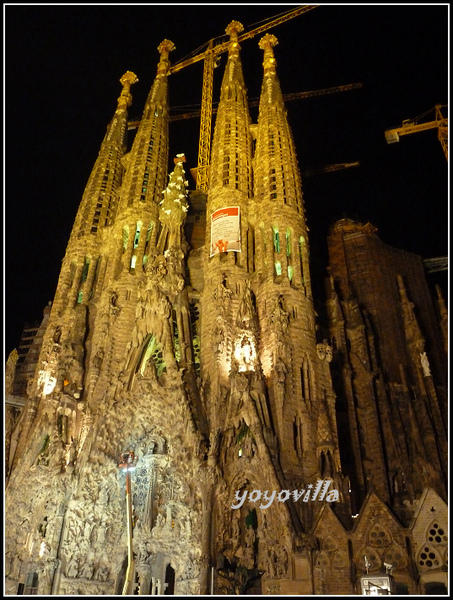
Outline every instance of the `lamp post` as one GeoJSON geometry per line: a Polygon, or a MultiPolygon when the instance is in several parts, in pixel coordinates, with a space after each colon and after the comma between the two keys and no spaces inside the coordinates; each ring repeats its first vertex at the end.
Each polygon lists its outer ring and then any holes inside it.
{"type": "Polygon", "coordinates": [[[128,540],[128,563],[125,580],[122,592],[122,595],[128,595],[132,593],[132,587],[134,580],[134,576],[135,570],[134,566],[133,545],[133,530],[132,507],[131,473],[135,468],[138,460],[133,451],[129,451],[121,454],[118,467],[126,473],[126,506],[127,518],[128,540]]]}

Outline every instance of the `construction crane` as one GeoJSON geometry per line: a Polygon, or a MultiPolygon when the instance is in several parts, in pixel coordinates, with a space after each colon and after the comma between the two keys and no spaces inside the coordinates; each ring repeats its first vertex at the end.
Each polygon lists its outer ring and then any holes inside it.
{"type": "Polygon", "coordinates": [[[320,167],[314,167],[306,169],[301,173],[302,177],[305,178],[310,176],[332,172],[356,167],[360,166],[360,161],[353,161],[355,162],[342,163],[338,163],[329,165],[325,165],[320,167]]]}
{"type": "MultiPolygon", "coordinates": [[[[362,83],[353,83],[344,85],[302,92],[291,93],[282,95],[284,102],[325,95],[362,88],[362,83]]],[[[170,122],[199,117],[201,116],[201,110],[194,110],[187,113],[176,114],[169,117],[170,122]]],[[[259,106],[259,99],[253,99],[248,102],[249,107],[259,106]]],[[[128,123],[129,130],[138,126],[139,121],[132,121],[128,123]]],[[[212,110],[212,114],[217,113],[217,108],[213,107],[212,110]]]]}
{"type": "Polygon", "coordinates": [[[437,128],[438,132],[438,138],[448,162],[448,118],[444,117],[441,111],[448,106],[439,104],[432,109],[414,119],[410,119],[403,121],[400,127],[389,129],[385,131],[385,137],[388,144],[399,142],[400,136],[427,130],[437,128]],[[434,118],[426,122],[422,122],[424,118],[434,112],[434,118]]]}
{"type": "MultiPolygon", "coordinates": [[[[204,59],[202,97],[201,110],[170,116],[168,121],[175,121],[200,117],[200,131],[197,169],[190,169],[195,176],[197,190],[207,191],[209,175],[209,169],[212,117],[217,111],[213,106],[212,96],[213,84],[213,72],[220,54],[228,50],[230,42],[225,42],[214,46],[214,38],[207,43],[207,49],[197,55],[177,63],[170,68],[169,73],[173,74],[194,63],[204,59]]],[[[267,30],[319,6],[317,5],[307,5],[289,11],[238,37],[239,42],[256,36],[267,30]]],[[[309,91],[283,95],[283,100],[288,101],[352,90],[362,88],[362,83],[355,83],[345,85],[309,91]]],[[[356,161],[352,163],[343,163],[321,167],[306,172],[305,177],[320,172],[329,172],[347,168],[359,166],[360,162],[356,161]]],[[[128,123],[128,130],[137,128],[140,120],[133,120],[128,123]]],[[[249,106],[255,106],[259,105],[259,100],[253,100],[249,102],[249,106]]]]}
{"type": "MultiPolygon", "coordinates": [[[[301,92],[283,94],[282,97],[285,102],[307,98],[354,90],[362,88],[362,83],[353,83],[344,85],[301,92]]],[[[359,160],[354,162],[333,164],[319,167],[309,168],[301,173],[303,177],[306,177],[323,173],[331,172],[360,166],[359,160]]],[[[201,110],[193,110],[188,112],[169,116],[169,121],[171,122],[196,118],[201,116],[201,110]]],[[[134,130],[139,126],[140,120],[135,119],[128,122],[128,130],[134,130]]],[[[198,184],[197,172],[197,168],[189,169],[194,179],[198,184]]],[[[250,107],[259,105],[259,99],[253,99],[248,102],[250,107]]],[[[212,107],[212,114],[217,113],[217,107],[212,107]]]]}
{"type": "Polygon", "coordinates": [[[428,273],[432,273],[446,271],[448,270],[448,256],[439,257],[427,259],[422,259],[423,265],[424,263],[425,268],[428,273]]]}
{"type": "MultiPolygon", "coordinates": [[[[184,68],[199,61],[204,59],[200,130],[197,175],[197,189],[207,191],[209,172],[210,149],[211,139],[213,81],[215,63],[219,55],[227,51],[230,43],[229,41],[215,45],[213,39],[208,42],[206,51],[174,65],[170,68],[170,74],[174,74],[184,68]]],[[[318,5],[305,5],[289,11],[248,32],[237,37],[239,43],[262,33],[293,18],[320,6],[318,5]]]]}
{"type": "MultiPolygon", "coordinates": [[[[282,95],[284,102],[325,95],[358,89],[362,87],[362,83],[353,83],[344,85],[301,92],[286,94],[282,95]]],[[[168,120],[171,122],[200,117],[201,115],[201,109],[199,110],[193,110],[185,113],[170,115],[168,120]]],[[[133,130],[137,128],[140,122],[140,120],[135,119],[128,122],[128,129],[133,130]]],[[[248,105],[251,107],[259,105],[259,99],[254,99],[249,101],[248,105]]],[[[217,113],[217,107],[212,107],[212,114],[217,113]]]]}
{"type": "MultiPolygon", "coordinates": [[[[400,127],[389,129],[385,131],[385,136],[387,143],[391,144],[399,141],[400,136],[427,130],[437,128],[438,130],[438,138],[448,162],[448,119],[442,115],[442,110],[448,106],[438,104],[432,109],[413,119],[403,121],[400,127]],[[419,122],[434,112],[434,118],[426,122],[419,122]]],[[[427,273],[434,273],[448,270],[448,256],[432,258],[422,260],[427,273]]]]}

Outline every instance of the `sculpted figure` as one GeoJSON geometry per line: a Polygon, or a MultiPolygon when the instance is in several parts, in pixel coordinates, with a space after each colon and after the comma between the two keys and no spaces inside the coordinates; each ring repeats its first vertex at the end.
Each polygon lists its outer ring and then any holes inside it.
{"type": "Polygon", "coordinates": [[[220,354],[224,351],[225,347],[225,338],[223,328],[221,324],[220,318],[217,319],[217,324],[216,328],[214,332],[214,343],[216,347],[216,352],[220,354]]]}
{"type": "Polygon", "coordinates": [[[87,561],[83,567],[81,573],[81,577],[85,579],[91,579],[93,576],[93,571],[94,573],[92,561],[88,560],[87,561]]]}
{"type": "Polygon", "coordinates": [[[288,370],[285,364],[281,358],[279,357],[276,362],[275,365],[275,371],[277,375],[277,381],[280,383],[284,383],[288,370]]]}
{"type": "Polygon", "coordinates": [[[325,352],[326,354],[326,358],[327,362],[331,362],[333,358],[333,356],[332,347],[328,345],[327,344],[325,352]]]}
{"type": "Polygon", "coordinates": [[[72,558],[69,562],[67,567],[66,576],[69,578],[73,578],[77,577],[78,573],[78,566],[76,558],[72,558]]]}
{"type": "Polygon", "coordinates": [[[284,310],[283,305],[283,301],[281,297],[277,300],[277,305],[270,318],[271,323],[274,329],[278,341],[283,342],[283,339],[287,331],[289,323],[289,314],[284,310]]]}
{"type": "Polygon", "coordinates": [[[101,564],[96,574],[95,578],[100,581],[104,582],[108,580],[108,578],[110,570],[108,566],[101,564]]]}
{"type": "Polygon", "coordinates": [[[430,370],[429,361],[426,352],[422,352],[424,353],[420,353],[420,359],[423,372],[423,373],[425,377],[429,377],[431,374],[430,370]]]}

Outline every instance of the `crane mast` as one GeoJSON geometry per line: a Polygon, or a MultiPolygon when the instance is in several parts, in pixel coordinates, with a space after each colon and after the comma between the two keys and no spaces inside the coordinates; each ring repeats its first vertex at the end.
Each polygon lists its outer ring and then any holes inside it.
{"type": "MultiPolygon", "coordinates": [[[[214,63],[215,61],[213,52],[209,52],[204,59],[202,95],[199,144],[198,153],[198,163],[196,185],[197,189],[207,191],[207,186],[209,178],[210,147],[211,141],[212,115],[213,81],[214,63]]],[[[208,47],[212,50],[213,46],[212,39],[208,47]]]]}

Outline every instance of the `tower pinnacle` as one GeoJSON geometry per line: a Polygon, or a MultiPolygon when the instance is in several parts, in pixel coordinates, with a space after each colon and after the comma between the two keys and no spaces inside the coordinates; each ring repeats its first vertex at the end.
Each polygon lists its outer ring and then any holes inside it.
{"type": "Polygon", "coordinates": [[[132,96],[130,92],[130,86],[135,83],[139,81],[138,77],[131,71],[126,71],[119,80],[123,87],[119,98],[118,99],[118,108],[124,110],[131,105],[132,101],[132,96]]]}
{"type": "Polygon", "coordinates": [[[259,42],[260,49],[264,50],[264,57],[263,61],[264,73],[265,75],[273,73],[274,75],[276,72],[276,60],[274,56],[273,49],[278,43],[278,39],[272,34],[267,33],[259,42]]]}
{"type": "Polygon", "coordinates": [[[157,75],[158,77],[167,75],[170,67],[169,54],[172,51],[176,49],[174,43],[165,38],[157,48],[160,54],[160,60],[158,64],[157,71],[157,75]]]}
{"type": "MultiPolygon", "coordinates": [[[[161,190],[165,187],[168,153],[168,74],[170,65],[169,54],[175,47],[170,40],[164,39],[157,48],[160,55],[155,79],[148,95],[140,124],[128,156],[128,164],[125,175],[121,197],[120,211],[138,201],[142,207],[148,206],[152,207],[153,219],[157,218],[161,190]],[[146,147],[146,152],[142,150],[146,147]]],[[[137,219],[146,218],[142,213],[137,219]]]]}
{"type": "Polygon", "coordinates": [[[226,33],[230,36],[230,43],[228,53],[229,51],[229,56],[238,56],[240,47],[238,40],[238,34],[242,32],[244,28],[240,22],[233,20],[225,29],[226,33]]]}

